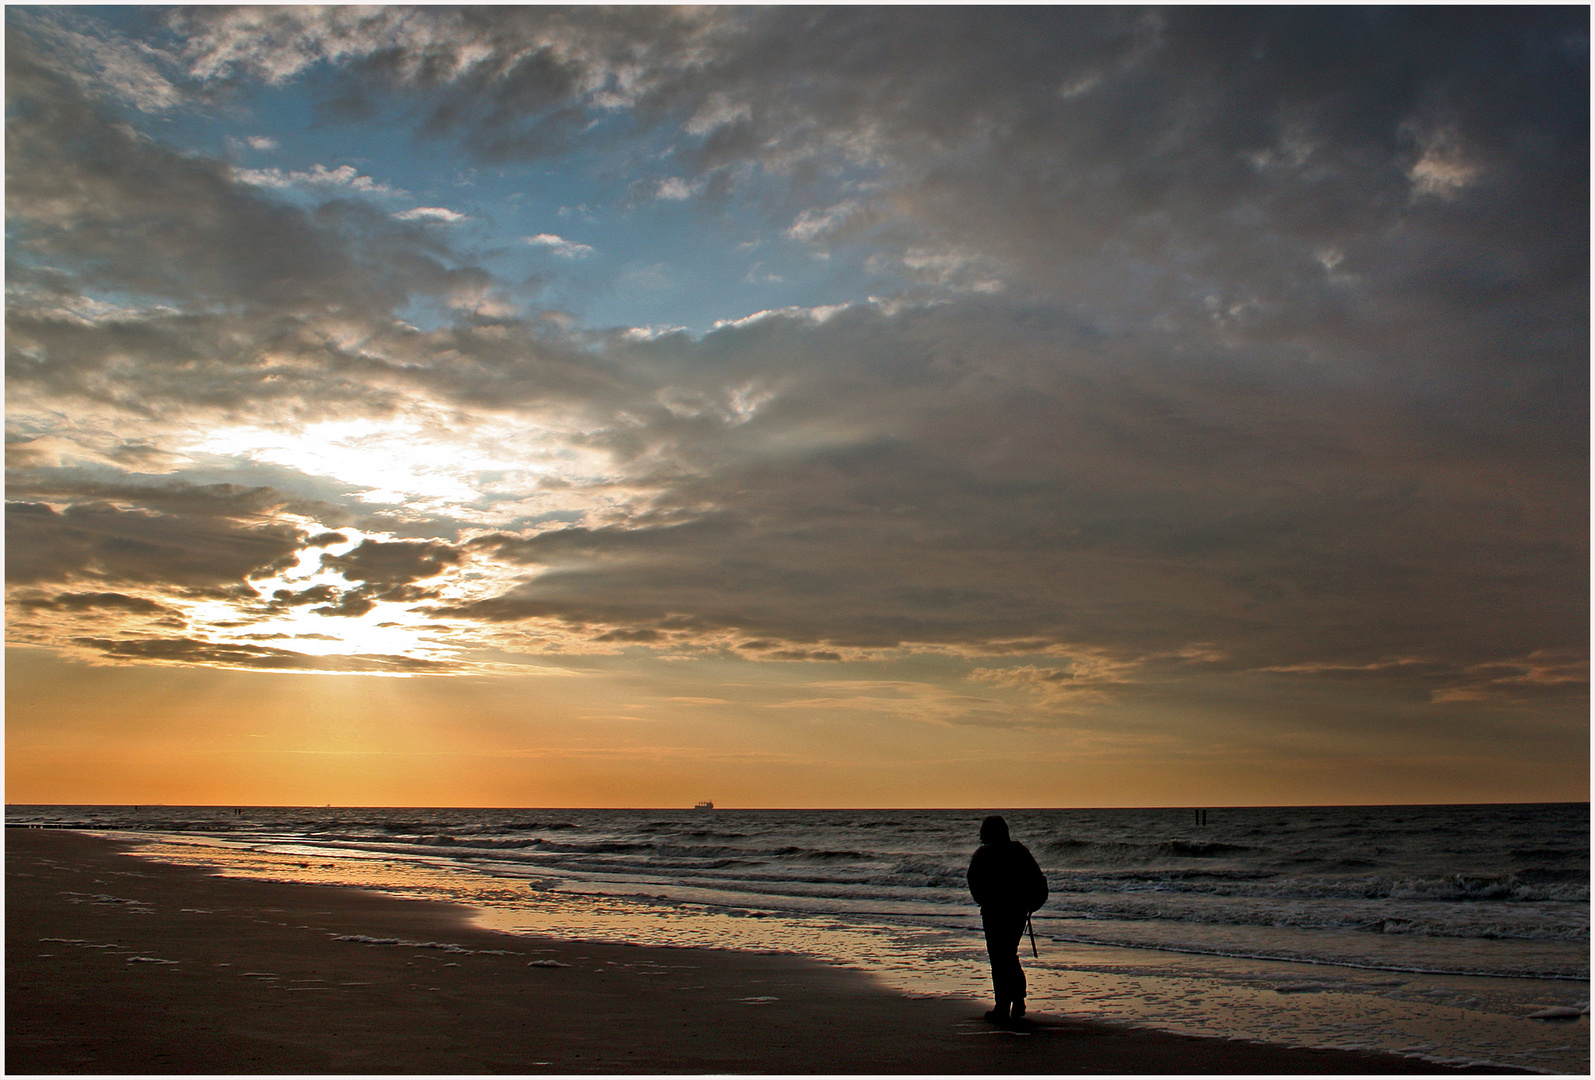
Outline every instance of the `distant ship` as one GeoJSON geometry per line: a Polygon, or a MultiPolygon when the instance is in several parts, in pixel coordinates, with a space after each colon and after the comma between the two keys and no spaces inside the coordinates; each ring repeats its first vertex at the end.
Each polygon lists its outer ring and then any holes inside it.
{"type": "Polygon", "coordinates": [[[710,801],[702,801],[694,804],[694,809],[701,810],[710,810],[714,809],[714,804],[710,801]]]}

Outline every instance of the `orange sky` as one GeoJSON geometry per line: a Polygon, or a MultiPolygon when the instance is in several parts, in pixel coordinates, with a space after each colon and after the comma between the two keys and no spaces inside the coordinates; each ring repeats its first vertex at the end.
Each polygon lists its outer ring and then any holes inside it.
{"type": "Polygon", "coordinates": [[[40,7],[7,7],[7,798],[13,801],[466,805],[1103,806],[1580,800],[1588,798],[1589,479],[1588,10],[1568,8],[671,7],[40,7]]]}
{"type": "Polygon", "coordinates": [[[1270,745],[1174,740],[1148,725],[1136,734],[1105,727],[981,729],[926,722],[910,706],[798,708],[754,687],[739,706],[680,701],[663,677],[630,680],[622,702],[609,679],[580,675],[495,679],[285,674],[67,664],[37,649],[7,651],[7,801],[14,803],[516,806],[683,806],[707,798],[727,807],[891,806],[1120,806],[1588,800],[1587,769],[1577,754],[1560,753],[1551,730],[1532,766],[1506,767],[1485,746],[1447,758],[1386,756],[1379,746],[1311,747],[1309,736],[1270,745]]]}

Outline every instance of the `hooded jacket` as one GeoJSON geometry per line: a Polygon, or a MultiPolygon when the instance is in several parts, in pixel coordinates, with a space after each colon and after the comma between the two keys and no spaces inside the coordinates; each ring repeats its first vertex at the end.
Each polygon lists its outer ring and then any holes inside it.
{"type": "Polygon", "coordinates": [[[1045,876],[1024,844],[1009,839],[982,844],[972,857],[968,872],[968,883],[975,902],[984,910],[1026,915],[1040,908],[1048,898],[1048,884],[1045,876]]]}

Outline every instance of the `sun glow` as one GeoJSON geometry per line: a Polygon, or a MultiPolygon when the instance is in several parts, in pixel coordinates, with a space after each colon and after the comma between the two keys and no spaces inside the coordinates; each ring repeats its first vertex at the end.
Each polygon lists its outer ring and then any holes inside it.
{"type": "Polygon", "coordinates": [[[369,613],[354,617],[329,617],[298,609],[279,617],[255,623],[247,630],[229,638],[226,631],[218,632],[218,640],[256,643],[267,640],[281,648],[311,656],[384,655],[436,660],[451,659],[456,650],[426,641],[422,634],[436,642],[439,628],[428,620],[408,611],[408,605],[378,602],[369,613]]]}
{"type": "MultiPolygon", "coordinates": [[[[413,602],[372,599],[366,611],[339,610],[338,601],[361,586],[323,563],[323,557],[345,555],[367,542],[392,543],[397,537],[343,526],[334,532],[317,522],[303,520],[306,531],[339,537],[335,542],[308,546],[299,552],[295,565],[273,576],[253,579],[249,583],[257,598],[242,613],[235,601],[196,601],[184,606],[190,629],[217,644],[269,647],[312,657],[383,656],[442,662],[457,662],[463,650],[482,645],[467,629],[419,609],[413,602]],[[308,594],[318,594],[316,601],[292,601],[308,594]]],[[[479,596],[493,574],[477,567],[450,567],[426,581],[436,601],[454,602],[479,596]]]]}
{"type": "MultiPolygon", "coordinates": [[[[184,447],[185,452],[254,461],[336,480],[352,489],[346,493],[367,504],[403,504],[412,512],[444,513],[461,507],[505,503],[505,492],[521,493],[513,506],[527,510],[525,494],[547,479],[578,487],[605,476],[609,464],[595,452],[575,444],[574,433],[567,428],[506,421],[487,415],[458,416],[419,408],[397,417],[324,420],[298,427],[237,425],[206,432],[184,447]]],[[[530,507],[536,512],[568,508],[568,486],[555,505],[530,507]]]]}

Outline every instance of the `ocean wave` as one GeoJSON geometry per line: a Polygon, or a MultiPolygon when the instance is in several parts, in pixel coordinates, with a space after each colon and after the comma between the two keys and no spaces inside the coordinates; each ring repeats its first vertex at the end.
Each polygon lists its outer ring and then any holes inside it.
{"type": "Polygon", "coordinates": [[[1588,853],[1587,849],[1556,847],[1534,847],[1536,848],[1512,849],[1507,854],[1513,859],[1525,861],[1536,860],[1566,861],[1583,860],[1587,871],[1588,853]]]}
{"type": "Polygon", "coordinates": [[[540,840],[533,838],[501,839],[484,837],[460,837],[444,834],[426,836],[418,838],[416,844],[427,847],[467,847],[475,849],[496,851],[525,849],[540,844],[540,840]]]}
{"type": "Polygon", "coordinates": [[[1483,963],[1472,957],[1458,957],[1450,961],[1440,957],[1430,958],[1427,962],[1342,954],[1326,954],[1308,949],[1249,947],[1189,940],[1150,941],[1117,936],[1111,933],[1049,934],[1050,940],[1061,943],[1099,945],[1233,959],[1293,962],[1405,974],[1458,975],[1481,977],[1507,977],[1555,981],[1588,982],[1591,976],[1587,966],[1580,968],[1576,962],[1563,963],[1528,960],[1497,960],[1493,963],[1483,963]]]}
{"type": "Polygon", "coordinates": [[[1225,897],[1203,905],[1160,901],[1156,898],[1100,895],[1087,898],[1065,898],[1044,907],[1037,917],[1050,925],[1063,925],[1072,920],[1240,927],[1246,926],[1339,931],[1438,938],[1482,940],[1586,942],[1590,939],[1587,912],[1579,919],[1563,908],[1547,918],[1535,918],[1533,908],[1498,912],[1498,917],[1488,917],[1492,910],[1453,904],[1439,907],[1421,904],[1392,910],[1387,904],[1283,903],[1225,897]]]}
{"type": "Polygon", "coordinates": [[[1215,841],[1171,840],[1161,846],[1170,856],[1194,858],[1207,858],[1244,853],[1255,849],[1244,845],[1231,844],[1215,841]]]}
{"type": "Polygon", "coordinates": [[[1182,859],[1209,859],[1230,856],[1242,856],[1257,850],[1254,846],[1223,841],[1181,838],[1154,840],[1088,840],[1075,837],[1053,837],[1038,841],[1036,847],[1043,853],[1080,861],[1096,860],[1107,863],[1152,863],[1171,858],[1182,859]]]}
{"type": "Polygon", "coordinates": [[[1588,880],[1544,880],[1508,875],[1498,877],[1457,874],[1435,877],[1391,877],[1379,875],[1330,876],[1286,876],[1273,873],[1240,871],[1220,874],[1183,871],[1160,871],[1148,873],[1112,873],[1068,872],[1054,873],[1050,879],[1054,892],[1186,892],[1195,894],[1308,899],[1403,900],[1533,903],[1547,902],[1586,903],[1591,899],[1588,880]]]}
{"type": "Polygon", "coordinates": [[[1398,880],[1380,879],[1370,884],[1369,895],[1401,900],[1412,899],[1481,901],[1509,901],[1520,903],[1550,901],[1587,903],[1591,897],[1588,882],[1566,882],[1540,883],[1524,881],[1514,874],[1500,877],[1456,874],[1445,878],[1402,879],[1398,880]]]}
{"type": "Polygon", "coordinates": [[[817,849],[794,846],[788,846],[767,852],[749,853],[779,859],[792,859],[824,863],[837,862],[868,862],[874,859],[874,855],[854,850],[837,850],[817,849]]]}
{"type": "MultiPolygon", "coordinates": [[[[1049,875],[1053,897],[1035,921],[1061,933],[1084,920],[1173,940],[1273,933],[1399,952],[1512,951],[1523,941],[1574,952],[1589,936],[1588,806],[1215,809],[1209,825],[1193,829],[1189,810],[1006,811],[1014,835],[1029,845],[1049,875]]],[[[861,919],[878,910],[910,923],[976,925],[964,877],[981,811],[741,811],[459,810],[423,808],[10,807],[6,820],[192,838],[210,837],[294,860],[330,852],[381,864],[393,861],[526,880],[539,892],[565,891],[597,896],[659,896],[658,904],[700,903],[861,919]]]]}

